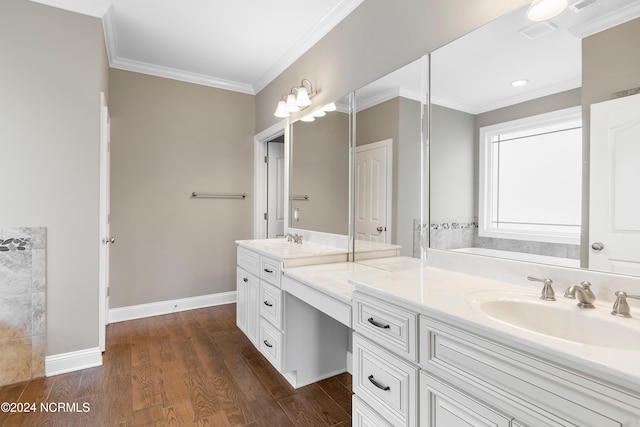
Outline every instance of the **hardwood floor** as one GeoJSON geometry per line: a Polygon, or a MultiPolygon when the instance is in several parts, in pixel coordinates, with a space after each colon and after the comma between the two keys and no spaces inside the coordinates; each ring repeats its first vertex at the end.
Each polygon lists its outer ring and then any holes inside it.
{"type": "Polygon", "coordinates": [[[0,412],[0,427],[31,426],[264,426],[272,427],[289,426],[351,426],[351,376],[346,373],[295,390],[252,345],[246,337],[235,325],[235,304],[226,305],[112,324],[107,327],[107,345],[103,366],[7,386],[0,388],[0,402],[17,402],[37,405],[32,413],[0,412]],[[41,410],[40,403],[54,410],[41,410]],[[67,404],[58,411],[57,402],[67,404]]]}

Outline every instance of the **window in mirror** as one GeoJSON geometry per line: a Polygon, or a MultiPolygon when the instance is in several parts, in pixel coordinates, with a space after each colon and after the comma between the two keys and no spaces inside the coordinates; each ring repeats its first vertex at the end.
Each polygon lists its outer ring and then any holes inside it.
{"type": "Polygon", "coordinates": [[[480,167],[479,236],[557,243],[579,244],[581,215],[581,172],[582,126],[580,108],[577,107],[490,126],[480,129],[480,167]]]}

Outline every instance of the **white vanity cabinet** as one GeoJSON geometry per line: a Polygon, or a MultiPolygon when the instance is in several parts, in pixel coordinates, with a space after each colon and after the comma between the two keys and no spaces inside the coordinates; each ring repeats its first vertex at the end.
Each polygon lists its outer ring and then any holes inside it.
{"type": "Polygon", "coordinates": [[[377,284],[384,292],[365,284],[357,285],[353,297],[353,391],[353,426],[380,425],[434,427],[640,427],[640,389],[635,382],[619,374],[608,374],[589,364],[589,352],[573,363],[566,358],[554,357],[554,349],[540,349],[524,340],[500,333],[456,314],[445,314],[434,298],[422,304],[426,290],[449,303],[456,300],[442,288],[432,291],[421,288],[413,299],[394,296],[394,287],[405,286],[400,290],[406,295],[411,295],[406,284],[380,280],[377,284]]]}
{"type": "Polygon", "coordinates": [[[353,425],[373,425],[418,426],[418,392],[417,339],[418,315],[411,311],[370,296],[355,292],[353,296],[353,389],[355,394],[353,398],[354,414],[353,425]],[[370,424],[374,419],[385,420],[377,424],[370,424]]]}
{"type": "Polygon", "coordinates": [[[640,425],[640,395],[614,386],[578,370],[571,369],[504,344],[498,339],[469,332],[465,327],[441,321],[435,316],[420,316],[420,365],[422,369],[420,381],[420,425],[424,427],[490,426],[534,427],[539,426],[628,427],[640,425]]]}
{"type": "Polygon", "coordinates": [[[237,247],[237,325],[247,336],[250,340],[277,369],[281,371],[282,365],[283,325],[282,293],[280,285],[282,262],[246,248],[237,247]]]}
{"type": "Polygon", "coordinates": [[[346,262],[346,250],[307,243],[301,247],[283,240],[261,240],[237,242],[237,325],[270,363],[295,387],[300,387],[346,371],[347,367],[351,312],[349,303],[300,281],[283,275],[286,268],[346,262]]]}

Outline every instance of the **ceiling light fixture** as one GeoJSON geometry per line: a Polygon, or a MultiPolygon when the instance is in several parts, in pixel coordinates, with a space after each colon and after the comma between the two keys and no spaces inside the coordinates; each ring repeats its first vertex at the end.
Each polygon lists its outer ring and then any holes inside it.
{"type": "Polygon", "coordinates": [[[510,85],[514,87],[517,87],[526,85],[529,81],[525,79],[520,79],[522,80],[516,80],[511,82],[510,85]]]}
{"type": "Polygon", "coordinates": [[[560,14],[567,6],[567,0],[533,0],[530,8],[527,13],[527,18],[532,21],[537,22],[548,20],[560,14]]]}
{"type": "Polygon", "coordinates": [[[291,113],[300,111],[311,105],[311,99],[316,93],[313,89],[311,82],[307,79],[303,79],[300,86],[292,88],[288,94],[283,94],[281,98],[278,102],[274,116],[284,118],[289,117],[291,113]]]}

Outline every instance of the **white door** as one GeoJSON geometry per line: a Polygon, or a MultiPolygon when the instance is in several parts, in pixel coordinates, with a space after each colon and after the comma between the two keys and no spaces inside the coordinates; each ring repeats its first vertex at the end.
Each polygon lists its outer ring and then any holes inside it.
{"type": "Polygon", "coordinates": [[[590,166],[590,216],[589,269],[614,272],[624,274],[640,275],[640,187],[640,95],[634,95],[591,105],[590,166]]]}
{"type": "Polygon", "coordinates": [[[99,279],[99,346],[102,352],[105,350],[106,338],[106,325],[108,324],[109,290],[109,257],[110,245],[115,242],[110,233],[110,123],[110,119],[105,97],[101,92],[100,155],[100,204],[99,208],[100,220],[100,224],[99,279]]]}
{"type": "Polygon", "coordinates": [[[392,139],[386,140],[356,147],[356,201],[355,214],[356,218],[355,231],[356,239],[375,242],[390,243],[391,227],[391,199],[392,139]]]}
{"type": "Polygon", "coordinates": [[[268,202],[268,216],[267,238],[272,238],[284,236],[284,214],[285,210],[284,187],[285,158],[284,153],[284,143],[272,142],[268,142],[267,146],[268,158],[268,190],[267,194],[268,202]]]}

